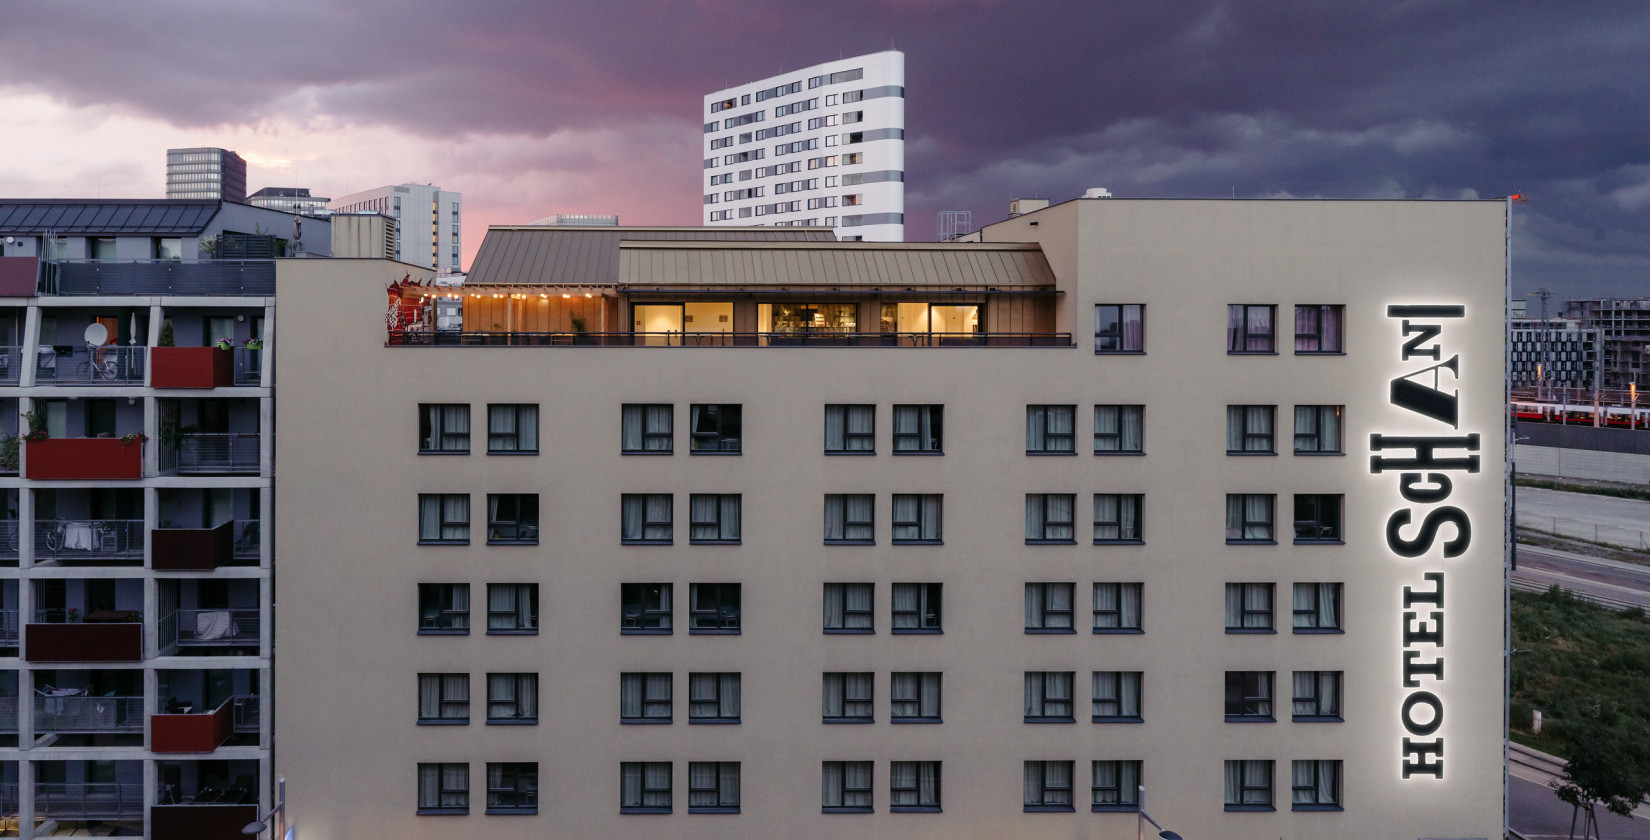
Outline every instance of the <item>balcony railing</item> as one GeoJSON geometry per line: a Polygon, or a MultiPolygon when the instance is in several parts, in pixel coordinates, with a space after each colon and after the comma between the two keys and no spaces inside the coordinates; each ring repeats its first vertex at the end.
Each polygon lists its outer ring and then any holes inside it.
{"type": "Polygon", "coordinates": [[[40,520],[35,523],[34,541],[36,562],[48,560],[66,563],[117,561],[141,562],[144,548],[143,520],[40,520]]]}
{"type": "Polygon", "coordinates": [[[194,261],[172,260],[63,260],[51,264],[56,277],[43,282],[42,294],[106,296],[115,295],[250,296],[273,296],[275,292],[275,265],[273,261],[206,260],[194,261]]]}
{"type": "Polygon", "coordinates": [[[233,731],[238,734],[258,734],[261,728],[260,703],[260,698],[255,695],[234,696],[232,703],[233,721],[233,731]]]}
{"type": "Polygon", "coordinates": [[[19,382],[23,366],[22,348],[11,346],[2,346],[0,350],[0,384],[14,385],[19,382]]]}
{"type": "Polygon", "coordinates": [[[561,346],[790,347],[1073,347],[1071,333],[926,333],[788,332],[712,332],[694,333],[672,332],[563,332],[555,333],[422,331],[393,334],[387,344],[391,346],[561,346]]]}
{"type": "Polygon", "coordinates": [[[265,356],[265,350],[245,347],[234,348],[234,384],[238,386],[259,386],[262,382],[262,367],[265,356]]]}
{"type": "Polygon", "coordinates": [[[137,611],[121,610],[88,613],[81,622],[68,621],[72,611],[56,609],[36,610],[35,620],[28,624],[24,641],[26,658],[32,662],[140,662],[143,655],[143,625],[137,611]]]}
{"type": "Polygon", "coordinates": [[[55,347],[43,346],[37,350],[36,382],[42,385],[143,385],[148,347],[107,345],[95,347],[64,345],[55,347]]]}
{"type": "Polygon", "coordinates": [[[120,438],[52,438],[26,441],[24,448],[25,466],[24,477],[34,479],[137,479],[143,476],[142,444],[135,439],[129,442],[120,438]]]}
{"type": "Polygon", "coordinates": [[[180,433],[178,437],[175,470],[181,474],[257,474],[259,466],[259,435],[255,433],[180,433]]]}
{"type": "Polygon", "coordinates": [[[0,520],[0,565],[16,565],[20,556],[21,534],[19,521],[14,519],[0,520]]]}
{"type": "Polygon", "coordinates": [[[20,637],[20,619],[18,610],[0,610],[0,647],[16,647],[20,637]]]}
{"type": "Polygon", "coordinates": [[[258,647],[260,639],[260,617],[258,609],[224,609],[208,610],[176,610],[161,620],[159,629],[161,647],[170,651],[182,648],[237,647],[258,647]]]}
{"type": "Polygon", "coordinates": [[[37,819],[141,819],[143,810],[143,785],[139,783],[66,783],[36,782],[34,786],[35,800],[35,815],[37,819]]]}
{"type": "Polygon", "coordinates": [[[9,734],[16,734],[19,730],[18,724],[19,698],[15,697],[0,697],[0,733],[9,734]]]}
{"type": "Polygon", "coordinates": [[[144,713],[142,697],[99,697],[78,695],[44,696],[37,694],[34,699],[35,729],[38,734],[70,734],[139,733],[143,731],[144,713]]]}
{"type": "Polygon", "coordinates": [[[261,520],[234,520],[234,534],[233,557],[238,560],[256,560],[260,558],[261,540],[261,520]]]}

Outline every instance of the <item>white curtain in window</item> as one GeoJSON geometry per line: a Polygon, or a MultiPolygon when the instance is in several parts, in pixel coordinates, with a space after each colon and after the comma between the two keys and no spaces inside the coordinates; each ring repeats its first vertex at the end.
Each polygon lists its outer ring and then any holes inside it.
{"type": "Polygon", "coordinates": [[[890,763],[890,784],[891,790],[890,805],[899,806],[908,806],[920,804],[922,798],[919,789],[918,762],[895,761],[890,763]]]}
{"type": "Polygon", "coordinates": [[[1244,761],[1226,760],[1225,764],[1224,785],[1225,794],[1224,799],[1225,803],[1229,805],[1243,804],[1242,787],[1244,761]]]}
{"type": "Polygon", "coordinates": [[[822,767],[822,807],[843,807],[844,762],[823,762],[822,767]]]}
{"type": "Polygon", "coordinates": [[[1294,614],[1293,627],[1314,627],[1311,617],[1304,613],[1315,610],[1313,598],[1317,585],[1308,583],[1295,583],[1293,590],[1293,610],[1294,614]]]}
{"type": "Polygon", "coordinates": [[[1248,628],[1271,628],[1272,594],[1271,586],[1266,585],[1243,585],[1243,604],[1245,612],[1243,627],[1248,628]]]}
{"type": "Polygon", "coordinates": [[[875,405],[854,405],[847,407],[847,427],[848,439],[846,449],[850,451],[867,451],[874,450],[874,431],[875,405]]]}
{"type": "Polygon", "coordinates": [[[525,718],[537,718],[537,694],[538,674],[533,674],[515,674],[516,703],[519,716],[525,718]]]}
{"type": "Polygon", "coordinates": [[[1121,586],[1117,584],[1095,583],[1093,589],[1094,627],[1098,629],[1111,629],[1123,626],[1120,617],[1121,586]]]}
{"type": "Polygon", "coordinates": [[[924,523],[922,519],[924,497],[912,494],[894,494],[892,504],[892,517],[895,529],[894,538],[909,540],[921,539],[924,523]]]}
{"type": "Polygon", "coordinates": [[[1240,305],[1229,305],[1228,332],[1228,350],[1239,351],[1244,350],[1244,307],[1240,305]]]}
{"type": "Polygon", "coordinates": [[[418,769],[419,778],[418,785],[418,807],[421,809],[441,807],[440,793],[441,789],[441,779],[443,764],[419,764],[418,769]]]}
{"type": "Polygon", "coordinates": [[[1337,609],[1339,590],[1339,585],[1334,583],[1318,583],[1317,587],[1318,603],[1318,626],[1322,628],[1339,628],[1339,619],[1337,609]]]}
{"type": "Polygon", "coordinates": [[[1037,405],[1027,406],[1026,427],[1026,451],[1031,452],[1045,451],[1046,447],[1046,438],[1047,406],[1037,405]]]}
{"type": "Polygon", "coordinates": [[[637,718],[642,716],[643,674],[622,674],[621,679],[621,718],[637,718]]]}
{"type": "Polygon", "coordinates": [[[845,515],[847,523],[855,523],[845,526],[846,538],[856,540],[874,540],[874,495],[866,494],[845,495],[845,515]]]}
{"type": "Polygon", "coordinates": [[[1302,451],[1325,451],[1317,428],[1320,411],[1318,406],[1310,406],[1296,405],[1294,419],[1294,429],[1297,441],[1296,449],[1302,451]],[[1318,438],[1316,445],[1300,440],[1303,436],[1318,438]]]}
{"type": "Polygon", "coordinates": [[[622,410],[622,451],[641,451],[643,447],[643,406],[637,405],[625,405],[622,410]]]}
{"type": "Polygon", "coordinates": [[[1244,520],[1243,539],[1258,539],[1263,540],[1272,538],[1272,501],[1270,496],[1259,494],[1247,494],[1242,497],[1244,506],[1244,520]]]}
{"type": "Polygon", "coordinates": [[[518,449],[528,451],[536,451],[538,447],[537,439],[538,423],[538,405],[524,404],[516,406],[517,418],[517,437],[518,449]]]}
{"type": "Polygon", "coordinates": [[[1138,452],[1143,450],[1143,406],[1130,405],[1120,407],[1122,422],[1122,451],[1138,452]]]}
{"type": "Polygon", "coordinates": [[[849,792],[845,794],[843,804],[851,806],[869,807],[871,803],[871,791],[873,768],[873,762],[846,762],[843,766],[843,787],[849,792]]]}
{"type": "Polygon", "coordinates": [[[713,807],[719,805],[719,791],[718,766],[716,762],[690,762],[689,773],[690,807],[713,807]]]}
{"type": "Polygon", "coordinates": [[[639,762],[622,762],[621,767],[621,807],[640,807],[643,803],[643,764],[639,762]]]}
{"type": "Polygon", "coordinates": [[[489,629],[527,629],[532,626],[530,612],[529,598],[524,585],[506,584],[491,584],[488,588],[489,629]]]}
{"type": "Polygon", "coordinates": [[[722,507],[721,497],[715,494],[690,494],[690,538],[697,540],[711,540],[722,539],[722,528],[719,522],[719,515],[722,507]]]}
{"type": "Polygon", "coordinates": [[[1025,588],[1025,627],[1030,628],[1043,628],[1044,616],[1044,598],[1043,591],[1046,584],[1036,583],[1026,583],[1025,588]]]}
{"type": "Polygon", "coordinates": [[[1242,451],[1244,447],[1244,406],[1229,405],[1227,410],[1226,431],[1226,445],[1228,451],[1242,451]]]}
{"type": "Polygon", "coordinates": [[[1245,349],[1252,351],[1269,351],[1273,349],[1272,337],[1274,333],[1272,321],[1272,308],[1268,306],[1247,307],[1248,329],[1249,336],[1245,349]]]}
{"type": "Polygon", "coordinates": [[[1138,583],[1124,583],[1118,587],[1121,597],[1121,606],[1120,625],[1124,628],[1137,629],[1141,627],[1141,611],[1142,585],[1138,583]]]}
{"type": "Polygon", "coordinates": [[[845,584],[829,584],[824,585],[824,628],[829,629],[845,629],[846,603],[845,584]]]}
{"type": "Polygon", "coordinates": [[[419,496],[420,514],[420,540],[437,540],[441,538],[441,496],[434,494],[423,494],[419,496]]]}
{"type": "Polygon", "coordinates": [[[1243,539],[1244,527],[1243,529],[1244,496],[1240,494],[1227,494],[1227,501],[1225,539],[1230,540],[1243,539]]]}
{"type": "Polygon", "coordinates": [[[1344,310],[1339,306],[1322,306],[1321,325],[1322,334],[1320,350],[1324,352],[1338,352],[1342,351],[1341,340],[1341,321],[1344,310]]]}
{"type": "Polygon", "coordinates": [[[828,673],[823,676],[822,687],[822,716],[828,718],[842,717],[844,713],[844,675],[840,673],[828,673]]]}
{"type": "Polygon", "coordinates": [[[1316,697],[1317,679],[1317,672],[1309,671],[1295,671],[1293,675],[1293,689],[1292,714],[1297,715],[1319,715],[1316,697]]]}
{"type": "Polygon", "coordinates": [[[1044,532],[1048,539],[1073,539],[1074,494],[1048,494],[1046,504],[1046,519],[1044,532]]]}
{"type": "Polygon", "coordinates": [[[866,716],[871,714],[871,704],[873,696],[873,687],[874,673],[855,672],[844,674],[844,686],[845,710],[848,715],[866,716]]]}
{"type": "Polygon", "coordinates": [[[516,433],[517,429],[517,419],[514,405],[489,405],[489,451],[515,451],[517,447],[516,433]]]}
{"type": "Polygon", "coordinates": [[[1050,805],[1071,805],[1071,793],[1073,770],[1073,763],[1066,761],[1051,761],[1044,763],[1044,778],[1046,783],[1043,793],[1043,803],[1050,805]]]}
{"type": "Polygon", "coordinates": [[[1319,436],[1320,443],[1319,447],[1320,451],[1333,452],[1339,452],[1341,448],[1340,411],[1338,406],[1324,406],[1319,410],[1320,426],[1319,436]]]}
{"type": "Polygon", "coordinates": [[[460,494],[450,494],[441,496],[444,522],[441,532],[442,539],[469,539],[469,513],[470,499],[468,495],[460,494]]]}
{"type": "Polygon", "coordinates": [[[920,604],[920,589],[918,584],[895,584],[893,588],[893,611],[894,615],[893,626],[902,629],[917,628],[921,627],[920,604]]]}
{"type": "Polygon", "coordinates": [[[918,762],[918,792],[919,804],[933,806],[939,806],[939,762],[918,762]]]}
{"type": "Polygon", "coordinates": [[[1023,802],[1027,805],[1042,805],[1043,793],[1043,762],[1035,761],[1026,761],[1024,765],[1023,778],[1023,802]]]}
{"type": "Polygon", "coordinates": [[[1142,407],[1133,405],[1096,405],[1094,415],[1095,451],[1106,451],[1139,452],[1142,448],[1142,407]]]}
{"type": "Polygon", "coordinates": [[[1120,778],[1120,766],[1124,762],[1108,761],[1094,761],[1092,765],[1093,785],[1093,805],[1118,805],[1124,792],[1120,778]]]}
{"type": "Polygon", "coordinates": [[[668,405],[649,405],[645,407],[645,431],[643,449],[650,451],[668,451],[672,449],[672,420],[673,406],[668,405]]]}
{"type": "Polygon", "coordinates": [[[1325,672],[1317,672],[1317,685],[1319,714],[1328,715],[1339,715],[1340,681],[1342,675],[1338,672],[1325,672]]]}
{"type": "Polygon", "coordinates": [[[827,405],[825,411],[825,450],[830,451],[843,451],[846,447],[846,406],[840,405],[827,405]]]}
{"type": "Polygon", "coordinates": [[[424,719],[434,719],[440,717],[440,675],[434,674],[419,674],[419,718],[424,719]]]}
{"type": "Polygon", "coordinates": [[[1140,701],[1141,695],[1141,680],[1142,674],[1138,672],[1120,672],[1119,677],[1119,690],[1120,714],[1129,717],[1137,717],[1141,715],[1140,701]]]}
{"type": "Polygon", "coordinates": [[[895,449],[899,451],[922,451],[934,449],[933,410],[925,405],[895,406],[894,419],[895,449]]]}
{"type": "Polygon", "coordinates": [[[1074,586],[1070,584],[1053,583],[1045,585],[1047,611],[1042,617],[1042,626],[1053,629],[1068,629],[1072,627],[1073,598],[1074,586]]]}
{"type": "Polygon", "coordinates": [[[1292,764],[1292,786],[1293,790],[1292,803],[1297,804],[1315,804],[1317,783],[1314,777],[1314,761],[1308,760],[1294,760],[1292,764]]]}
{"type": "Polygon", "coordinates": [[[448,616],[449,626],[454,629],[469,629],[469,585],[451,585],[448,590],[450,594],[450,609],[453,613],[448,616]]]}
{"type": "Polygon", "coordinates": [[[840,540],[845,539],[846,528],[845,523],[846,504],[842,495],[826,495],[824,499],[824,540],[840,540]]]}
{"type": "Polygon", "coordinates": [[[669,807],[671,803],[671,762],[647,762],[644,766],[644,783],[643,805],[649,807],[669,807]]]}
{"type": "Polygon", "coordinates": [[[1295,310],[1294,327],[1296,336],[1294,349],[1298,352],[1313,352],[1319,350],[1317,335],[1319,331],[1317,322],[1320,307],[1296,305],[1295,310]]]}
{"type": "Polygon", "coordinates": [[[720,519],[720,539],[740,540],[741,532],[741,507],[742,497],[737,494],[724,494],[719,497],[720,519]]]}
{"type": "Polygon", "coordinates": [[[1025,530],[1025,539],[1030,540],[1037,540],[1045,538],[1043,529],[1045,510],[1045,494],[1027,494],[1026,499],[1025,530]]]}
{"type": "Polygon", "coordinates": [[[1274,406],[1245,406],[1245,422],[1248,434],[1254,440],[1246,440],[1242,448],[1249,451],[1272,451],[1270,441],[1273,435],[1274,406]],[[1265,435],[1265,442],[1257,438],[1265,435]]]}
{"type": "Polygon", "coordinates": [[[646,525],[644,526],[643,537],[650,540],[671,540],[672,498],[671,494],[648,494],[645,498],[646,512],[646,525]]]}
{"type": "Polygon", "coordinates": [[[1239,628],[1243,626],[1243,588],[1241,584],[1227,583],[1225,590],[1225,619],[1227,628],[1239,628]]]}
{"type": "Polygon", "coordinates": [[[1338,804],[1339,779],[1341,767],[1340,761],[1318,761],[1318,804],[1338,804]]]}
{"type": "Polygon", "coordinates": [[[1047,431],[1050,436],[1055,436],[1054,440],[1048,442],[1052,447],[1063,451],[1068,448],[1075,429],[1074,417],[1075,413],[1074,406],[1047,406],[1047,431]]]}
{"type": "Polygon", "coordinates": [[[870,629],[873,625],[873,584],[854,583],[844,585],[845,610],[843,627],[850,629],[870,629]]]}
{"type": "Polygon", "coordinates": [[[517,685],[516,674],[488,674],[488,688],[489,718],[512,718],[517,716],[517,685]]]}

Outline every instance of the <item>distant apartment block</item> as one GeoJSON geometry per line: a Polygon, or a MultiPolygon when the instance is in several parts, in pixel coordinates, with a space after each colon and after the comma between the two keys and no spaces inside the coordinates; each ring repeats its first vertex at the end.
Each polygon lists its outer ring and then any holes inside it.
{"type": "Polygon", "coordinates": [[[1534,387],[1538,385],[1571,388],[1592,388],[1600,385],[1600,366],[1603,344],[1600,330],[1595,327],[1584,327],[1576,321],[1554,317],[1546,321],[1514,318],[1511,322],[1511,361],[1509,373],[1512,387],[1534,387]]]}
{"type": "Polygon", "coordinates": [[[329,207],[332,211],[345,213],[368,212],[384,213],[396,220],[394,260],[426,266],[444,273],[461,271],[461,193],[426,184],[405,183],[355,193],[331,200],[329,207]]]}
{"type": "Polygon", "coordinates": [[[1583,328],[1593,328],[1599,331],[1602,344],[1600,387],[1608,389],[1625,389],[1634,384],[1641,390],[1650,386],[1650,299],[1601,298],[1565,301],[1565,317],[1578,321],[1583,328]]]}
{"type": "Polygon", "coordinates": [[[558,213],[528,223],[528,226],[600,226],[613,227],[619,225],[618,216],[614,214],[558,213]]]}
{"type": "Polygon", "coordinates": [[[331,200],[325,197],[313,196],[308,188],[266,187],[252,194],[246,202],[251,205],[290,213],[323,218],[331,214],[326,205],[331,200]]]}
{"type": "Polygon", "coordinates": [[[904,54],[890,50],[829,62],[713,92],[704,97],[703,222],[712,226],[822,226],[834,228],[839,239],[895,242],[904,240],[904,54]]]}
{"type": "Polygon", "coordinates": [[[235,202],[246,202],[246,163],[236,152],[219,148],[200,147],[196,148],[171,149],[167,150],[167,186],[166,197],[170,199],[218,199],[235,202]]]}

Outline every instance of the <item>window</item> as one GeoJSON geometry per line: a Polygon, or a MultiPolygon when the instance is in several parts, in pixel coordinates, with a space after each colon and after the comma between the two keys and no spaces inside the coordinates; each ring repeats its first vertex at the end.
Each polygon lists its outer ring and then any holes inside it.
{"type": "Polygon", "coordinates": [[[536,454],[538,450],[538,404],[489,404],[488,409],[488,454],[536,454]]]}
{"type": "Polygon", "coordinates": [[[874,583],[824,583],[824,633],[829,634],[874,634],[874,608],[873,603],[874,583]]]}
{"type": "Polygon", "coordinates": [[[536,545],[538,541],[538,494],[488,494],[488,544],[513,544],[536,545]]]}
{"type": "Polygon", "coordinates": [[[1093,587],[1093,632],[1099,634],[1142,633],[1142,583],[1096,582],[1093,587]]]}
{"type": "Polygon", "coordinates": [[[1319,354],[1338,354],[1344,351],[1342,338],[1344,319],[1344,307],[1337,305],[1296,305],[1295,310],[1295,351],[1296,355],[1319,354]]]}
{"type": "Polygon", "coordinates": [[[1227,410],[1227,454],[1275,454],[1274,443],[1274,432],[1275,406],[1251,405],[1228,405],[1227,410]]]}
{"type": "Polygon", "coordinates": [[[1342,406],[1314,405],[1296,405],[1295,412],[1294,450],[1296,454],[1338,454],[1342,453],[1341,426],[1342,406]]]}
{"type": "Polygon", "coordinates": [[[673,498],[671,494],[622,494],[622,524],[621,543],[626,544],[652,544],[667,545],[673,542],[672,517],[672,504],[673,498]]]}
{"type": "Polygon", "coordinates": [[[1041,405],[1028,405],[1026,413],[1026,454],[1075,454],[1075,420],[1075,406],[1041,405]]]}
{"type": "Polygon", "coordinates": [[[1298,544],[1308,543],[1343,543],[1342,524],[1343,496],[1334,494],[1294,494],[1294,542],[1298,544]]]}
{"type": "Polygon", "coordinates": [[[692,583],[690,587],[690,634],[739,634],[741,609],[740,598],[740,583],[692,583]]]}
{"type": "Polygon", "coordinates": [[[1074,810],[1072,798],[1072,782],[1074,770],[1074,761],[1025,761],[1023,781],[1024,802],[1023,807],[1026,812],[1066,812],[1074,810]]]}
{"type": "Polygon", "coordinates": [[[1026,672],[1024,676],[1025,688],[1024,694],[1025,706],[1024,718],[1026,723],[1073,723],[1073,692],[1074,672],[1026,672]]]}
{"type": "Polygon", "coordinates": [[[419,494],[420,525],[419,544],[445,544],[454,545],[469,544],[469,496],[465,494],[419,494]]]}
{"type": "Polygon", "coordinates": [[[672,632],[672,596],[670,583],[623,583],[621,587],[621,634],[652,634],[667,635],[672,632]]]}
{"type": "Polygon", "coordinates": [[[1225,676],[1225,718],[1227,722],[1274,722],[1273,711],[1273,672],[1253,671],[1226,671],[1225,676]]]}
{"type": "Polygon", "coordinates": [[[874,674],[869,672],[846,673],[842,672],[828,672],[823,675],[822,718],[825,723],[873,723],[873,712],[874,674]]]}
{"type": "Polygon", "coordinates": [[[491,725],[508,724],[538,724],[537,694],[538,690],[538,673],[491,673],[487,675],[488,689],[487,723],[491,725]]]}
{"type": "Polygon", "coordinates": [[[741,449],[742,419],[742,406],[738,404],[692,404],[690,408],[690,451],[694,454],[738,453],[741,449]]]}
{"type": "Polygon", "coordinates": [[[534,634],[538,633],[538,583],[506,583],[502,584],[488,584],[488,635],[534,634]]]}
{"type": "Polygon", "coordinates": [[[420,404],[420,454],[467,454],[469,450],[469,404],[420,404]]]}
{"type": "Polygon", "coordinates": [[[1275,353],[1274,332],[1274,317],[1276,307],[1271,305],[1229,305],[1228,328],[1228,354],[1244,354],[1248,353],[1269,354],[1275,353]]]}
{"type": "Polygon", "coordinates": [[[440,725],[469,724],[469,675],[465,673],[422,673],[418,675],[419,695],[418,725],[440,725]]]}
{"type": "Polygon", "coordinates": [[[463,815],[469,812],[468,791],[468,763],[419,763],[418,768],[418,802],[417,813],[421,815],[463,815]]]}
{"type": "Polygon", "coordinates": [[[1143,454],[1143,405],[1096,405],[1094,409],[1094,454],[1143,454]]]}
{"type": "Polygon", "coordinates": [[[1092,810],[1097,812],[1112,811],[1133,811],[1139,808],[1139,789],[1141,782],[1142,761],[1134,760],[1097,760],[1092,763],[1092,810]]]}
{"type": "Polygon", "coordinates": [[[672,673],[621,673],[621,722],[629,724],[668,724],[672,722],[672,673]]]}
{"type": "Polygon", "coordinates": [[[893,454],[943,454],[943,405],[894,405],[893,454]]]}
{"type": "Polygon", "coordinates": [[[1273,518],[1274,496],[1266,494],[1227,494],[1226,539],[1227,543],[1274,543],[1273,518]]]}
{"type": "Polygon", "coordinates": [[[529,815],[537,813],[538,763],[487,763],[487,814],[520,814],[529,815]]]}
{"type": "Polygon", "coordinates": [[[1142,718],[1141,694],[1142,690],[1142,673],[1129,671],[1097,671],[1092,673],[1092,723],[1141,722],[1142,718]]]}
{"type": "Polygon", "coordinates": [[[689,678],[689,724],[735,724],[740,722],[741,712],[741,674],[736,672],[723,673],[690,673],[689,678]]]}
{"type": "Polygon", "coordinates": [[[1274,811],[1272,792],[1273,762],[1269,760],[1226,760],[1225,765],[1225,810],[1230,811],[1274,811]]]}
{"type": "Polygon", "coordinates": [[[890,812],[937,812],[941,811],[940,794],[940,761],[891,761],[890,766],[890,812]]]}
{"type": "Polygon", "coordinates": [[[890,718],[893,723],[941,723],[941,688],[942,674],[938,672],[893,672],[890,677],[890,718]]]}
{"type": "Polygon", "coordinates": [[[1025,633],[1030,634],[1057,633],[1074,633],[1073,613],[1074,583],[1025,583],[1025,633]]]}
{"type": "Polygon", "coordinates": [[[1075,544],[1073,519],[1075,494],[1026,494],[1026,544],[1075,544]]]}
{"type": "Polygon", "coordinates": [[[419,633],[423,635],[463,635],[469,633],[469,584],[452,584],[430,583],[418,585],[419,603],[419,633]]]}
{"type": "Polygon", "coordinates": [[[838,495],[825,495],[824,544],[874,545],[874,496],[870,494],[858,494],[838,495]]]}
{"type": "Polygon", "coordinates": [[[822,811],[826,813],[871,813],[873,809],[872,796],[873,774],[873,761],[824,761],[822,765],[822,811]]]}
{"type": "Polygon", "coordinates": [[[1139,494],[1095,494],[1093,498],[1094,514],[1094,535],[1093,540],[1094,544],[1117,543],[1139,543],[1143,541],[1142,515],[1143,496],[1139,494]]]}
{"type": "Polygon", "coordinates": [[[622,452],[626,454],[671,454],[673,446],[673,434],[672,430],[673,406],[669,404],[625,404],[622,409],[622,452]]]}
{"type": "Polygon", "coordinates": [[[1342,762],[1338,760],[1293,760],[1292,765],[1292,811],[1340,811],[1340,785],[1342,762]]]}
{"type": "Polygon", "coordinates": [[[825,454],[875,454],[875,405],[846,405],[834,404],[825,406],[825,454]]]}
{"type": "Polygon", "coordinates": [[[1273,610],[1274,585],[1270,583],[1227,583],[1225,587],[1226,633],[1274,633],[1273,610]]]}
{"type": "Polygon", "coordinates": [[[942,496],[937,494],[892,494],[892,544],[941,544],[941,524],[942,496]]]}
{"type": "Polygon", "coordinates": [[[1293,589],[1293,627],[1296,634],[1342,632],[1341,611],[1342,583],[1295,583],[1293,589]]]}
{"type": "Polygon", "coordinates": [[[740,526],[741,496],[737,494],[690,494],[690,544],[736,544],[740,542],[740,526]]]}
{"type": "Polygon", "coordinates": [[[738,813],[740,800],[739,788],[740,762],[689,762],[689,813],[738,813]]]}
{"type": "Polygon", "coordinates": [[[1292,719],[1296,721],[1341,721],[1341,705],[1342,673],[1331,671],[1294,671],[1293,679],[1292,719]]]}
{"type": "Polygon", "coordinates": [[[892,589],[892,634],[932,634],[942,632],[941,583],[894,583],[892,589]]]}
{"type": "Polygon", "coordinates": [[[663,814],[672,812],[672,762],[621,762],[621,814],[663,814]]]}
{"type": "Polygon", "coordinates": [[[1096,318],[1095,353],[1144,353],[1144,329],[1143,318],[1144,304],[1100,304],[1095,307],[1096,318]]]}

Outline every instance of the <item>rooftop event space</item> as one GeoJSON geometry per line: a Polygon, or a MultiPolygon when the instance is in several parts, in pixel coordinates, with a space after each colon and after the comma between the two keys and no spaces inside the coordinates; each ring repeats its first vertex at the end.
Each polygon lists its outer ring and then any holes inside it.
{"type": "Polygon", "coordinates": [[[462,285],[423,285],[406,280],[389,288],[386,343],[390,346],[959,346],[1070,347],[1071,334],[1054,331],[1059,292],[1046,257],[1038,244],[879,243],[837,242],[823,228],[561,228],[493,227],[484,240],[474,268],[462,285]]]}

